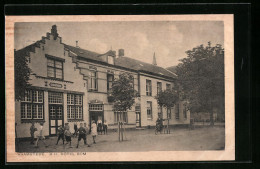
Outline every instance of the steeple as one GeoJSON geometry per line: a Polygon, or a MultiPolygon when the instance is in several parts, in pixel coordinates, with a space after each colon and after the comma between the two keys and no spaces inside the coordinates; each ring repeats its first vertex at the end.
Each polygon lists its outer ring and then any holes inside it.
{"type": "Polygon", "coordinates": [[[153,60],[153,65],[157,65],[155,53],[154,51],[153,60]]]}

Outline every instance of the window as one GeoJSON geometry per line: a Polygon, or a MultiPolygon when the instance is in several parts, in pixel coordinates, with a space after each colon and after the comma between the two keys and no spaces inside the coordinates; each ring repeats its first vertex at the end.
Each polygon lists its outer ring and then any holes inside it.
{"type": "Polygon", "coordinates": [[[91,70],[90,73],[90,90],[97,90],[98,89],[97,80],[97,71],[95,70],[91,70]]]}
{"type": "Polygon", "coordinates": [[[171,90],[171,84],[166,84],[166,90],[171,90]]]}
{"type": "Polygon", "coordinates": [[[74,119],[77,120],[82,120],[83,118],[83,108],[82,104],[83,102],[82,98],[83,99],[82,95],[76,94],[67,94],[67,118],[70,120],[74,119]]]}
{"type": "Polygon", "coordinates": [[[159,117],[163,118],[163,114],[162,107],[158,105],[158,117],[159,117]]]}
{"type": "Polygon", "coordinates": [[[63,63],[64,62],[53,59],[47,58],[47,76],[50,77],[59,79],[63,79],[63,63]]]}
{"type": "Polygon", "coordinates": [[[128,123],[128,119],[127,112],[114,112],[114,123],[118,123],[119,121],[123,121],[124,123],[128,123]]]}
{"type": "Polygon", "coordinates": [[[112,56],[108,56],[108,63],[110,64],[114,64],[114,58],[112,56]]]}
{"type": "Polygon", "coordinates": [[[38,119],[43,120],[43,103],[44,99],[43,95],[43,91],[33,90],[26,90],[25,93],[24,97],[21,102],[21,119],[38,119]]]}
{"type": "Polygon", "coordinates": [[[107,74],[107,90],[108,94],[111,94],[112,90],[112,86],[114,79],[114,75],[112,74],[107,74]]]}
{"type": "Polygon", "coordinates": [[[48,95],[48,100],[50,104],[63,104],[63,94],[61,93],[53,92],[49,92],[48,95]]]}
{"type": "Polygon", "coordinates": [[[103,111],[103,105],[101,104],[90,104],[89,107],[89,111],[103,111]]]}
{"type": "Polygon", "coordinates": [[[171,119],[171,108],[167,108],[167,118],[170,119],[171,119]]]}
{"type": "Polygon", "coordinates": [[[187,118],[187,109],[185,105],[183,108],[183,115],[186,120],[187,118]]]}
{"type": "Polygon", "coordinates": [[[177,119],[179,119],[179,104],[176,104],[176,108],[175,117],[177,119]]]}
{"type": "Polygon", "coordinates": [[[151,80],[146,80],[146,95],[148,96],[152,96],[152,87],[151,80]]]}
{"type": "Polygon", "coordinates": [[[152,119],[152,102],[148,101],[147,104],[147,119],[152,119]]]}
{"type": "Polygon", "coordinates": [[[157,82],[157,96],[162,90],[162,83],[161,82],[157,82]]]}

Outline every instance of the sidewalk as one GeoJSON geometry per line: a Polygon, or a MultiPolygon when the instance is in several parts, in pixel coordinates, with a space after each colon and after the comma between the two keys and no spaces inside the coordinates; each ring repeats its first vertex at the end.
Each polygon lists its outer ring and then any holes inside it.
{"type": "Polygon", "coordinates": [[[184,150],[182,151],[191,150],[220,150],[224,149],[225,145],[225,131],[224,127],[205,127],[192,130],[182,128],[176,129],[171,129],[171,134],[162,134],[154,135],[154,129],[137,130],[131,131],[126,131],[124,139],[126,140],[122,142],[118,141],[118,132],[111,132],[106,135],[98,135],[96,139],[97,144],[93,144],[91,135],[87,135],[87,142],[92,146],[90,147],[85,146],[82,139],[78,149],[76,147],[77,142],[77,138],[72,138],[72,148],[69,148],[69,145],[62,146],[62,141],[59,142],[59,145],[55,145],[56,143],[57,137],[51,137],[45,141],[49,145],[46,149],[43,144],[44,143],[39,142],[39,148],[36,148],[28,142],[21,142],[19,152],[118,152],[151,151],[175,151],[184,150]]]}

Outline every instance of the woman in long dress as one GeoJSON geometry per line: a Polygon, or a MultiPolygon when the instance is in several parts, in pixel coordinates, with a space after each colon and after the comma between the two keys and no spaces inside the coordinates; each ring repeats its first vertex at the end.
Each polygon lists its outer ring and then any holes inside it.
{"type": "Polygon", "coordinates": [[[96,144],[95,140],[97,135],[97,126],[94,120],[93,119],[91,126],[91,134],[93,138],[93,144],[96,144]]]}

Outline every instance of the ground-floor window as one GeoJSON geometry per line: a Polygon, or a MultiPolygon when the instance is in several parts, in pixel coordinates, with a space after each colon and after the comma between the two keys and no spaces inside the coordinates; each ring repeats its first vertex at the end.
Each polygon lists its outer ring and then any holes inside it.
{"type": "Polygon", "coordinates": [[[67,94],[67,118],[70,120],[74,119],[78,120],[82,120],[83,118],[83,105],[82,107],[83,100],[83,96],[78,94],[67,94]]]}
{"type": "Polygon", "coordinates": [[[44,116],[43,115],[43,104],[44,102],[43,91],[37,90],[26,90],[25,93],[24,97],[21,102],[21,119],[28,119],[43,120],[44,116]]]}
{"type": "Polygon", "coordinates": [[[179,104],[176,104],[175,118],[175,119],[179,119],[179,104]]]}
{"type": "Polygon", "coordinates": [[[128,123],[128,121],[127,112],[114,112],[114,122],[116,123],[120,121],[122,121],[126,123],[128,123]]]}
{"type": "Polygon", "coordinates": [[[167,118],[170,119],[171,119],[171,108],[167,108],[167,118]]]}
{"type": "Polygon", "coordinates": [[[152,119],[152,102],[148,101],[147,102],[147,119],[152,119]]]}
{"type": "Polygon", "coordinates": [[[186,120],[187,117],[187,110],[186,106],[184,106],[183,111],[183,115],[186,120]]]}

